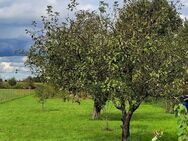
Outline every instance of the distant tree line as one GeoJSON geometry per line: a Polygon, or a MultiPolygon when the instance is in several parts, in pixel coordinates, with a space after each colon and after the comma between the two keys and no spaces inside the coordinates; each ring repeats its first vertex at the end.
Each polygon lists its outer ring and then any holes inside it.
{"type": "Polygon", "coordinates": [[[36,87],[36,83],[40,84],[41,82],[41,81],[40,77],[34,77],[28,76],[28,77],[22,80],[15,80],[17,79],[13,77],[13,78],[2,80],[4,79],[0,78],[0,88],[3,89],[11,89],[9,88],[16,89],[35,89],[36,87]]]}

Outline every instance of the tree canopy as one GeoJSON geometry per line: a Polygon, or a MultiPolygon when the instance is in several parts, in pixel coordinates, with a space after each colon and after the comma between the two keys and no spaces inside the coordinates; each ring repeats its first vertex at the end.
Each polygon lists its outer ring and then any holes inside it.
{"type": "MultiPolygon", "coordinates": [[[[59,25],[59,13],[53,11],[50,5],[47,10],[48,17],[42,17],[43,27],[40,31],[27,31],[33,39],[34,43],[29,52],[27,62],[33,70],[45,77],[47,82],[53,83],[57,87],[75,95],[81,91],[85,91],[91,94],[96,104],[101,108],[105,103],[107,99],[111,99],[113,103],[122,113],[122,141],[127,141],[130,134],[129,129],[132,116],[134,112],[147,97],[169,96],[183,93],[184,79],[188,69],[187,64],[188,49],[185,38],[186,36],[186,23],[183,27],[183,22],[177,10],[176,4],[163,0],[131,0],[125,1],[122,8],[117,7],[117,2],[114,3],[114,15],[112,16],[107,12],[108,4],[101,1],[98,11],[87,11],[83,10],[75,12],[75,18],[68,17],[65,22],[59,25]]],[[[72,11],[76,4],[74,0],[70,7],[72,11]]],[[[35,21],[33,26],[37,27],[35,21]]]]}

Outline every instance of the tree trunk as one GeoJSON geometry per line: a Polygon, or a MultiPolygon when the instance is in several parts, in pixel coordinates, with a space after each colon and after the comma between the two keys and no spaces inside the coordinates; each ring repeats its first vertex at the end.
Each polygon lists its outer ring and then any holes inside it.
{"type": "Polygon", "coordinates": [[[130,136],[130,123],[132,116],[133,112],[129,111],[127,114],[125,111],[122,111],[122,124],[123,122],[122,127],[122,141],[128,141],[128,140],[130,136]]]}
{"type": "Polygon", "coordinates": [[[97,120],[95,119],[99,119],[101,110],[102,109],[100,105],[95,102],[94,103],[93,112],[92,119],[97,120]]]}
{"type": "Polygon", "coordinates": [[[173,114],[174,112],[174,105],[175,107],[176,103],[170,99],[166,99],[166,102],[165,100],[166,105],[165,109],[166,113],[170,113],[173,114]]]}
{"type": "Polygon", "coordinates": [[[96,97],[93,98],[94,102],[94,106],[93,111],[92,119],[99,119],[101,111],[103,107],[106,103],[108,99],[108,95],[106,94],[107,95],[103,95],[96,97]]]}

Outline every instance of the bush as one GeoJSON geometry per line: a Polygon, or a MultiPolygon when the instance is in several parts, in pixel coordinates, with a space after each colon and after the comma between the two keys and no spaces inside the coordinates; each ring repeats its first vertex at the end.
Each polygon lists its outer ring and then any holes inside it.
{"type": "Polygon", "coordinates": [[[11,86],[15,86],[17,83],[16,79],[14,78],[12,78],[8,80],[8,84],[11,86]]]}
{"type": "Polygon", "coordinates": [[[186,108],[181,104],[179,104],[179,105],[175,107],[176,116],[178,119],[178,123],[177,121],[178,125],[178,141],[187,141],[188,139],[188,112],[186,108]]]}
{"type": "Polygon", "coordinates": [[[36,88],[34,84],[33,78],[30,76],[26,79],[25,80],[26,84],[26,88],[29,89],[35,89],[36,88]]]}

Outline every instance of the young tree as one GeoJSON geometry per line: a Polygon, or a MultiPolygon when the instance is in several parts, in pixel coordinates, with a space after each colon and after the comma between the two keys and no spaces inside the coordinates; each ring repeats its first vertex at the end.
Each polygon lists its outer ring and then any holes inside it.
{"type": "Polygon", "coordinates": [[[41,105],[41,109],[44,110],[45,103],[47,99],[54,96],[56,92],[55,88],[51,85],[44,84],[42,85],[36,88],[38,89],[34,90],[36,91],[36,97],[37,97],[39,102],[41,105]]]}

